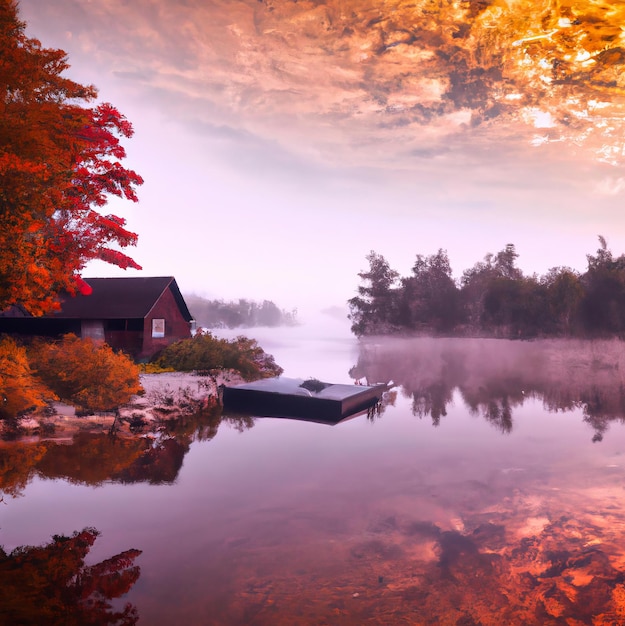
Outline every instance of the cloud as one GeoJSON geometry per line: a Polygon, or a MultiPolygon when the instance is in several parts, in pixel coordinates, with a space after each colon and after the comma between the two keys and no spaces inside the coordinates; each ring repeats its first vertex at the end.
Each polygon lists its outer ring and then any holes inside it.
{"type": "Polygon", "coordinates": [[[577,0],[556,5],[546,0],[528,0],[431,4],[415,0],[262,0],[104,0],[89,2],[82,0],[20,0],[29,33],[68,51],[72,78],[98,84],[102,98],[117,104],[138,130],[128,147],[130,164],[147,178],[132,228],[141,234],[137,256],[149,273],[172,272],[188,284],[209,285],[215,296],[300,296],[304,275],[311,300],[330,297],[342,303],[353,291],[364,256],[372,247],[386,255],[403,271],[409,271],[415,255],[447,247],[457,269],[469,266],[484,255],[514,241],[531,271],[564,264],[580,267],[596,232],[610,233],[616,250],[625,239],[620,198],[625,189],[613,164],[620,162],[625,131],[622,124],[620,26],[625,20],[619,5],[577,0]],[[213,271],[223,259],[234,258],[223,272],[213,271]]]}
{"type": "Polygon", "coordinates": [[[620,24],[625,20],[625,6],[606,9],[602,0],[578,0],[557,7],[542,0],[524,0],[509,4],[492,2],[432,5],[405,1],[341,0],[286,2],[247,0],[189,0],[174,3],[164,0],[109,0],[84,4],[76,0],[62,0],[39,7],[35,22],[42,24],[63,6],[64,28],[70,30],[83,51],[122,79],[173,94],[183,107],[194,101],[196,118],[233,126],[282,144],[288,150],[320,161],[386,168],[410,166],[409,157],[420,154],[438,154],[467,144],[453,140],[460,133],[474,146],[520,142],[530,146],[537,130],[550,129],[542,141],[561,141],[585,148],[581,157],[619,163],[625,131],[620,95],[623,86],[620,24]]]}
{"type": "Polygon", "coordinates": [[[608,196],[614,196],[619,195],[625,191],[625,177],[617,177],[611,176],[603,178],[597,183],[596,188],[597,193],[608,196]]]}

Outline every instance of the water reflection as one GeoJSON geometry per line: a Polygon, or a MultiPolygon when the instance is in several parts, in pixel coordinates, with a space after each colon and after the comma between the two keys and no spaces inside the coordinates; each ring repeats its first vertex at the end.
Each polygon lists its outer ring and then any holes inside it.
{"type": "MultiPolygon", "coordinates": [[[[18,496],[35,476],[51,479],[64,479],[70,483],[99,486],[107,482],[130,483],[145,482],[151,484],[172,484],[177,478],[185,457],[193,441],[208,441],[215,437],[222,419],[221,408],[215,404],[198,413],[178,415],[175,419],[165,419],[159,422],[157,427],[144,423],[131,423],[126,432],[119,428],[106,432],[77,432],[70,440],[49,438],[26,441],[5,441],[0,444],[0,491],[11,496],[18,496]]],[[[249,417],[228,417],[227,422],[243,431],[253,426],[253,419],[249,417]]]]}
{"type": "Polygon", "coordinates": [[[483,417],[503,433],[512,432],[514,410],[531,398],[539,398],[547,410],[554,412],[582,409],[585,421],[594,429],[593,441],[600,441],[613,420],[623,421],[625,417],[625,352],[623,343],[617,340],[595,341],[550,340],[527,342],[480,339],[433,339],[429,338],[397,339],[392,338],[362,341],[357,363],[349,372],[353,378],[376,382],[393,383],[401,387],[401,392],[412,399],[412,414],[421,417],[430,416],[435,427],[446,415],[456,389],[471,413],[483,417]]]}
{"type": "Polygon", "coordinates": [[[133,563],[140,554],[140,550],[130,549],[94,565],[86,565],[85,561],[99,533],[95,528],[86,528],[69,536],[55,535],[49,544],[41,546],[21,546],[8,554],[0,546],[0,603],[3,624],[82,626],[88,624],[95,626],[133,626],[139,619],[137,608],[127,602],[122,610],[115,610],[111,601],[126,594],[139,578],[141,569],[133,563]]]}
{"type": "MultiPolygon", "coordinates": [[[[54,528],[100,527],[106,536],[91,551],[93,561],[129,546],[141,546],[142,577],[126,596],[148,625],[193,624],[273,626],[299,624],[433,624],[498,626],[502,624],[625,624],[625,540],[623,423],[620,372],[625,371],[618,343],[395,341],[363,344],[353,377],[397,384],[376,410],[331,428],[313,423],[216,413],[181,418],[156,430],[137,424],[136,445],[120,431],[117,442],[91,441],[84,435],[63,446],[58,442],[12,442],[0,456],[0,474],[5,491],[24,494],[0,506],[2,535],[6,547],[39,542],[54,528]],[[585,418],[599,435],[612,428],[601,445],[592,445],[585,418]],[[46,472],[64,480],[30,480],[46,472]],[[100,454],[103,468],[79,469],[82,463],[99,464],[100,454]],[[86,480],[99,485],[98,489],[85,488],[86,480]]],[[[334,353],[322,353],[319,359],[347,372],[356,360],[350,347],[339,362],[334,353]]],[[[310,356],[296,345],[302,357],[308,367],[310,356]]]]}
{"type": "Polygon", "coordinates": [[[374,590],[374,601],[383,602],[380,607],[369,607],[376,616],[375,623],[405,623],[413,607],[411,623],[418,624],[613,624],[622,623],[625,574],[613,566],[614,548],[598,527],[594,529],[604,541],[591,537],[587,526],[566,515],[553,520],[539,519],[531,520],[537,527],[518,539],[512,524],[482,520],[476,515],[468,518],[462,530],[444,529],[429,521],[405,521],[392,517],[373,527],[374,538],[353,547],[350,556],[363,568],[377,574],[378,588],[369,580],[367,587],[374,590]]]}

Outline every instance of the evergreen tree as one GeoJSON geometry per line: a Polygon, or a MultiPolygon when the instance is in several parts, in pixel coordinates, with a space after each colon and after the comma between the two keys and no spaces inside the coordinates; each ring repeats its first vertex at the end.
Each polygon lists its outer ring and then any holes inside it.
{"type": "Polygon", "coordinates": [[[399,276],[398,272],[390,268],[389,264],[383,256],[371,251],[366,258],[369,263],[369,271],[359,271],[358,275],[363,282],[357,289],[358,295],[348,301],[350,311],[349,318],[352,322],[352,330],[357,336],[389,333],[395,327],[397,304],[397,291],[394,287],[399,276]]]}

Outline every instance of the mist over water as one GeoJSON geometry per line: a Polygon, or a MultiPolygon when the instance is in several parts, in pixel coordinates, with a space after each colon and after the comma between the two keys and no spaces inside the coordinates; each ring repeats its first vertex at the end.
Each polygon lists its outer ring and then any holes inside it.
{"type": "Polygon", "coordinates": [[[332,383],[345,383],[354,382],[348,370],[358,357],[359,342],[350,332],[350,323],[345,314],[341,315],[340,311],[331,314],[320,311],[310,311],[300,316],[301,323],[295,326],[242,328],[232,329],[211,329],[212,333],[219,337],[230,339],[242,335],[256,339],[263,349],[274,356],[277,362],[284,370],[283,376],[293,378],[313,378],[332,383]]]}
{"type": "Polygon", "coordinates": [[[91,524],[102,532],[91,556],[98,560],[131,548],[138,551],[141,575],[125,597],[136,608],[142,622],[155,626],[184,623],[283,625],[304,624],[484,624],[625,624],[625,449],[623,344],[618,341],[514,341],[474,339],[370,338],[360,341],[350,334],[348,321],[321,315],[294,327],[218,330],[217,336],[248,335],[274,356],[289,377],[315,377],[328,382],[392,382],[377,414],[362,414],[332,426],[283,418],[196,416],[156,434],[144,454],[139,440],[123,442],[103,434],[62,443],[4,444],[0,468],[14,468],[1,474],[5,505],[0,508],[0,541],[7,547],[40,543],[56,532],[70,533],[91,524]]]}
{"type": "Polygon", "coordinates": [[[504,433],[513,429],[516,410],[531,400],[538,400],[548,412],[580,410],[583,419],[594,431],[595,441],[599,441],[612,422],[625,421],[625,344],[617,339],[600,340],[554,339],[526,341],[480,338],[370,337],[358,340],[351,334],[349,319],[320,312],[306,317],[304,322],[294,327],[214,330],[215,334],[229,338],[242,334],[254,337],[265,350],[273,355],[287,377],[312,378],[335,383],[362,382],[368,384],[391,383],[397,393],[410,400],[412,414],[430,418],[436,426],[455,400],[461,402],[471,414],[480,415],[504,433]]]}
{"type": "Polygon", "coordinates": [[[620,340],[555,340],[517,341],[493,339],[372,338],[361,342],[357,364],[349,372],[356,379],[363,377],[367,382],[392,382],[400,387],[401,393],[412,401],[412,413],[421,416],[430,416],[436,425],[445,414],[456,390],[471,413],[481,415],[505,432],[512,430],[514,410],[531,399],[539,399],[547,411],[570,411],[580,408],[586,421],[595,429],[595,440],[600,440],[611,420],[623,422],[625,418],[625,346],[620,340]]]}

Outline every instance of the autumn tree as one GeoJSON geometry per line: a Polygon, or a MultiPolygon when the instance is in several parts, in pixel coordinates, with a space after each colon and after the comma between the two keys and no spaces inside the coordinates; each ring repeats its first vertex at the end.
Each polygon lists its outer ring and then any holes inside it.
{"type": "Polygon", "coordinates": [[[95,564],[87,565],[85,561],[100,532],[94,528],[86,528],[69,536],[54,535],[49,543],[41,546],[19,546],[9,553],[0,546],[0,605],[2,609],[2,624],[44,624],[52,626],[131,626],[137,624],[139,617],[137,608],[128,602],[121,610],[112,601],[125,595],[140,577],[140,568],[133,563],[141,554],[141,550],[129,549],[95,564]]]}
{"type": "Polygon", "coordinates": [[[0,419],[12,418],[29,409],[44,406],[46,400],[54,398],[54,394],[42,384],[40,380],[32,372],[25,349],[8,336],[2,336],[0,340],[0,419]]]}
{"type": "Polygon", "coordinates": [[[63,289],[73,293],[77,288],[88,289],[78,276],[88,261],[98,259],[126,268],[139,266],[119,249],[136,244],[137,235],[125,229],[125,219],[100,213],[110,195],[137,201],[135,188],[143,182],[140,176],[119,164],[126,154],[119,137],[132,137],[132,125],[111,104],[87,105],[95,100],[98,91],[92,86],[82,85],[62,76],[69,66],[65,51],[44,48],[39,41],[25,35],[25,24],[19,20],[16,0],[0,0],[0,310],[19,303],[34,315],[41,314],[56,308],[55,295],[63,289]]]}
{"type": "Polygon", "coordinates": [[[87,410],[100,411],[114,409],[128,402],[132,395],[140,391],[139,369],[129,357],[122,353],[116,353],[106,344],[98,344],[90,339],[81,339],[69,333],[59,341],[49,342],[37,342],[28,350],[32,368],[45,384],[57,394],[60,399],[87,410]]]}

